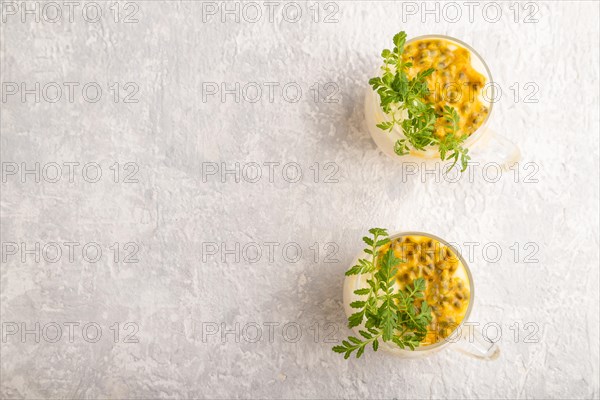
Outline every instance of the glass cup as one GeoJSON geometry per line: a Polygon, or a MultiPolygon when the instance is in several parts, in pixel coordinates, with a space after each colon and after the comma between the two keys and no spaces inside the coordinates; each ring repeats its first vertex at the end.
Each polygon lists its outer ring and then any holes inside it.
{"type": "MultiPolygon", "coordinates": [[[[498,358],[500,351],[499,346],[487,339],[481,332],[471,325],[466,326],[471,312],[474,300],[474,286],[471,272],[468,265],[460,253],[446,241],[434,235],[421,232],[402,232],[390,236],[390,241],[405,236],[421,236],[430,238],[451,249],[454,254],[458,257],[464,267],[465,273],[468,280],[470,289],[469,302],[464,318],[448,337],[444,338],[433,344],[418,347],[414,350],[402,349],[390,342],[381,342],[379,348],[400,357],[407,358],[415,358],[427,356],[448,347],[479,359],[492,360],[498,358]]],[[[343,288],[343,301],[345,313],[348,317],[356,311],[349,305],[354,301],[364,300],[364,298],[354,293],[355,290],[368,287],[366,280],[370,277],[363,275],[353,275],[345,277],[343,288]]],[[[359,258],[369,258],[370,254],[362,253],[355,258],[353,265],[357,264],[359,258]]],[[[352,328],[358,336],[359,330],[364,329],[363,325],[352,328]]]]}
{"type": "MultiPolygon", "coordinates": [[[[488,123],[492,114],[494,101],[496,97],[495,88],[490,70],[479,54],[467,44],[450,36],[440,35],[426,35],[409,39],[406,44],[425,39],[440,39],[451,43],[457,46],[466,48],[471,53],[471,66],[485,77],[486,81],[480,100],[489,110],[485,120],[479,128],[465,140],[464,145],[468,149],[472,161],[479,162],[494,162],[506,170],[520,159],[520,150],[514,143],[488,128],[488,123]]],[[[409,154],[402,156],[397,155],[394,151],[394,144],[399,139],[404,138],[401,128],[396,125],[390,133],[375,126],[383,121],[389,121],[388,117],[381,109],[379,95],[369,87],[367,91],[365,102],[365,117],[370,134],[377,145],[384,153],[399,162],[406,162],[431,164],[441,161],[437,146],[430,146],[423,151],[411,149],[409,154]]],[[[376,75],[380,74],[380,69],[376,75]]]]}

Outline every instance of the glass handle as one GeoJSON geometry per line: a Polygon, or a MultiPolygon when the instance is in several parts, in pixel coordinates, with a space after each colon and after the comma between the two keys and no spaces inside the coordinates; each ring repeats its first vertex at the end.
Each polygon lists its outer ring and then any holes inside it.
{"type": "Polygon", "coordinates": [[[500,354],[500,347],[495,343],[486,338],[478,329],[471,327],[471,329],[463,329],[459,338],[452,347],[454,349],[475,358],[487,360],[494,360],[498,358],[500,354]]]}
{"type": "Polygon", "coordinates": [[[493,131],[488,129],[483,140],[479,143],[475,144],[470,152],[472,161],[483,163],[484,162],[494,162],[498,164],[504,169],[508,169],[522,158],[520,150],[513,142],[501,135],[493,131]]]}

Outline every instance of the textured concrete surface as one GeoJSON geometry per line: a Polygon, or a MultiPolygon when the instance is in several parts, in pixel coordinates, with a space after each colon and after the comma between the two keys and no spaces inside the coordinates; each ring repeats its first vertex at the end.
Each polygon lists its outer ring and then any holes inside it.
{"type": "Polygon", "coordinates": [[[61,1],[62,19],[52,24],[56,9],[46,8],[38,23],[18,3],[2,1],[1,50],[2,109],[1,280],[1,397],[12,398],[599,398],[598,139],[598,2],[529,3],[535,6],[502,4],[500,18],[488,7],[485,21],[480,3],[469,22],[468,7],[458,1],[463,16],[454,23],[429,15],[421,22],[422,3],[364,2],[300,3],[303,13],[298,23],[289,2],[276,6],[271,22],[267,4],[256,3],[263,16],[255,22],[256,6],[246,6],[238,24],[231,15],[222,23],[221,4],[186,1],[142,1],[117,4],[97,1],[102,17],[93,23],[95,8],[76,4],[71,22],[61,1]],[[404,180],[402,167],[379,152],[364,126],[363,101],[367,81],[377,66],[380,49],[402,28],[411,36],[439,32],[460,38],[480,50],[504,94],[495,105],[490,126],[520,145],[524,164],[493,183],[481,168],[457,183],[417,175],[404,180]],[[449,349],[428,358],[407,361],[379,352],[346,361],[329,348],[348,334],[341,302],[343,273],[360,248],[360,237],[371,226],[428,231],[460,244],[475,242],[471,263],[476,293],[472,321],[501,328],[501,358],[486,363],[449,349]],[[239,81],[242,97],[209,95],[224,82],[231,88],[239,81]],[[80,90],[91,81],[103,88],[101,98],[93,104],[94,86],[89,84],[86,101],[80,90]],[[22,101],[21,82],[29,90],[40,84],[40,102],[30,93],[22,101]],[[232,169],[238,162],[244,176],[223,175],[221,163],[232,169]],[[75,82],[73,102],[67,98],[67,82],[75,82]],[[22,169],[34,169],[39,162],[40,180],[22,169]],[[63,87],[62,98],[54,103],[56,85],[63,87]],[[74,173],[71,180],[64,163],[73,163],[74,173]],[[254,102],[256,86],[263,87],[262,97],[254,102]],[[534,10],[536,23],[523,23],[534,10]],[[56,164],[62,165],[62,176],[56,181],[56,164]],[[293,101],[299,85],[302,97],[293,101]]]}

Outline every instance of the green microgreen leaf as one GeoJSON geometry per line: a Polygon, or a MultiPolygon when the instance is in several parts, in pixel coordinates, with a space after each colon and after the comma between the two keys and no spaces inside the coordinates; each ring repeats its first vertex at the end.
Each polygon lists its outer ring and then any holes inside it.
{"type": "Polygon", "coordinates": [[[412,63],[403,61],[403,54],[407,36],[403,30],[394,36],[393,41],[395,46],[392,50],[384,49],[381,54],[384,63],[381,68],[382,72],[381,76],[371,78],[368,83],[380,97],[380,107],[389,119],[375,125],[382,130],[392,132],[397,125],[402,131],[405,137],[397,141],[394,146],[394,151],[397,155],[402,156],[409,154],[411,149],[423,150],[428,146],[438,146],[441,160],[453,160],[450,170],[460,161],[462,172],[466,169],[469,161],[468,150],[463,145],[467,135],[459,135],[459,115],[453,107],[445,106],[442,115],[438,114],[433,105],[426,98],[430,93],[426,79],[436,71],[433,67],[418,72],[414,78],[408,79],[407,69],[412,67],[412,63]],[[441,117],[445,123],[444,127],[445,135],[440,138],[435,133],[435,124],[441,117]],[[401,117],[403,111],[408,117],[401,117]]]}
{"type": "Polygon", "coordinates": [[[371,344],[374,351],[378,351],[380,339],[386,342],[392,342],[402,349],[409,349],[414,350],[426,336],[428,326],[432,320],[432,309],[423,299],[427,284],[424,278],[418,278],[401,290],[395,284],[398,267],[404,261],[395,256],[393,249],[389,245],[385,251],[381,249],[390,242],[387,231],[379,228],[374,228],[368,231],[373,236],[363,238],[364,242],[371,246],[370,250],[365,248],[365,253],[371,255],[370,259],[359,259],[357,264],[347,271],[346,275],[368,274],[367,287],[356,289],[354,293],[363,299],[354,301],[349,305],[357,311],[348,318],[348,327],[352,328],[360,326],[365,326],[358,331],[360,337],[350,336],[339,345],[332,348],[334,352],[343,354],[346,359],[355,351],[357,358],[361,357],[367,345],[371,344]]]}

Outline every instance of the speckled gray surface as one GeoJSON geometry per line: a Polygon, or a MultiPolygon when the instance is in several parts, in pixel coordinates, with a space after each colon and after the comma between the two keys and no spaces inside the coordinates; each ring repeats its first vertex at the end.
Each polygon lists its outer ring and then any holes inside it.
{"type": "MultiPolygon", "coordinates": [[[[221,22],[221,3],[182,1],[140,1],[109,8],[110,3],[96,2],[103,14],[98,22],[86,21],[79,3],[70,22],[63,4],[61,21],[51,24],[55,10],[47,7],[38,24],[31,15],[21,23],[22,3],[2,1],[1,79],[3,83],[1,154],[3,171],[1,203],[1,396],[10,398],[599,398],[598,149],[598,2],[532,3],[515,7],[503,2],[498,23],[482,18],[483,3],[475,9],[471,23],[464,3],[459,22],[421,20],[421,3],[372,2],[300,3],[303,13],[297,23],[291,3],[275,5],[272,22],[266,4],[240,5],[241,20],[221,22]],[[401,167],[381,154],[366,132],[362,105],[367,80],[377,66],[379,51],[400,28],[411,34],[444,33],[463,39],[481,52],[503,92],[493,111],[491,127],[519,144],[524,159],[519,176],[505,173],[496,184],[483,180],[481,171],[457,183],[402,178],[401,167]],[[472,322],[501,325],[501,358],[485,363],[449,349],[428,358],[406,361],[380,352],[346,362],[329,348],[348,333],[341,303],[342,274],[360,248],[360,236],[371,226],[428,231],[458,243],[477,242],[471,261],[476,293],[472,322]],[[231,88],[239,81],[242,99],[208,94],[224,82],[231,88]],[[85,101],[80,88],[93,81],[103,89],[99,102],[85,101]],[[21,101],[20,83],[30,89],[40,82],[40,103],[30,94],[21,101]],[[481,250],[488,242],[503,250],[499,260],[481,250]],[[243,177],[222,174],[222,162],[231,169],[238,163],[243,177]],[[40,182],[21,171],[40,165],[40,182]],[[70,182],[63,163],[79,163],[70,182]],[[23,252],[39,243],[40,261],[23,252]],[[73,103],[68,100],[65,82],[75,82],[73,103]],[[56,88],[51,81],[63,88],[63,98],[52,104],[56,88]],[[63,165],[63,177],[54,183],[55,163],[63,165]],[[70,261],[65,242],[78,242],[70,261]],[[262,97],[251,103],[257,85],[263,89],[262,97]],[[538,23],[523,23],[530,11],[538,23]],[[303,174],[298,182],[292,180],[298,168],[303,174]],[[96,244],[103,252],[95,263],[96,244]],[[299,86],[303,96],[292,103],[299,86]]],[[[88,6],[85,17],[94,19],[95,6],[88,6]]],[[[91,84],[88,99],[96,95],[91,84]]]]}

